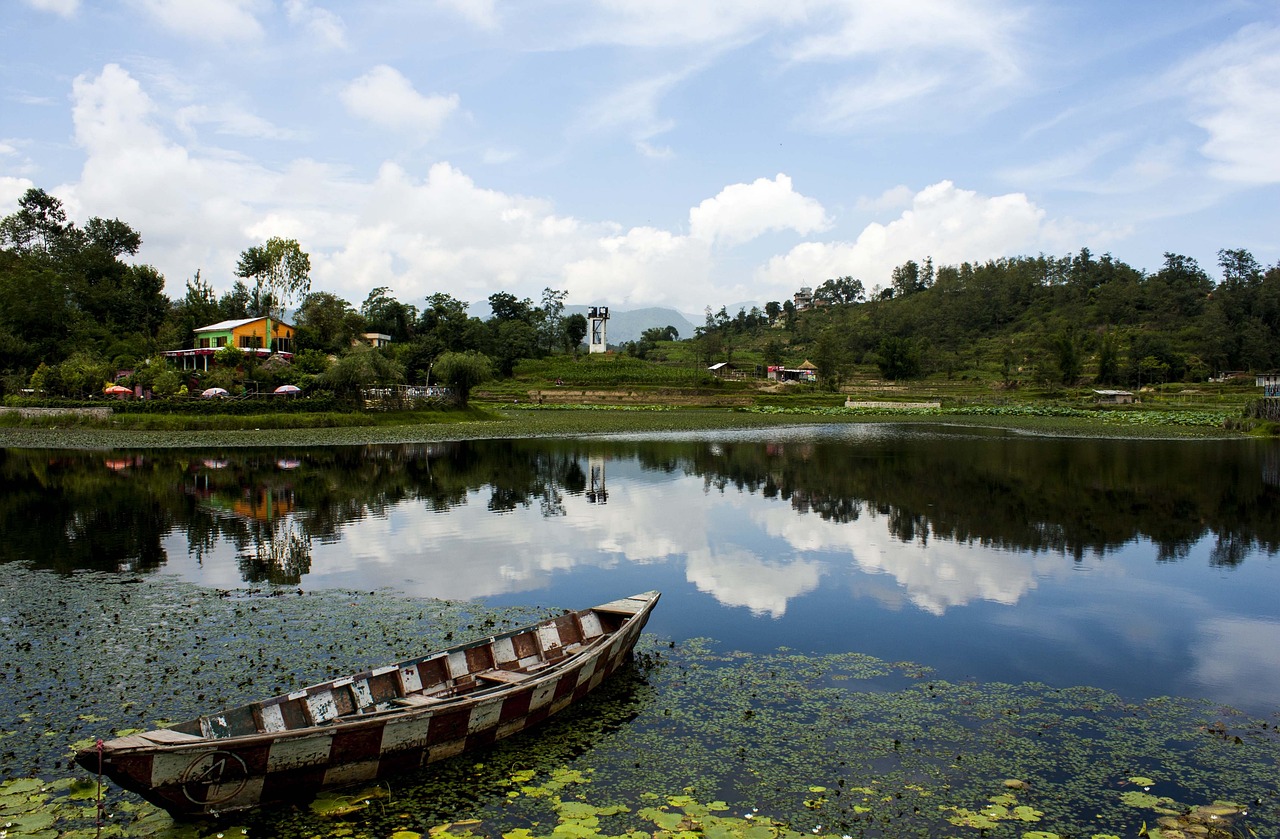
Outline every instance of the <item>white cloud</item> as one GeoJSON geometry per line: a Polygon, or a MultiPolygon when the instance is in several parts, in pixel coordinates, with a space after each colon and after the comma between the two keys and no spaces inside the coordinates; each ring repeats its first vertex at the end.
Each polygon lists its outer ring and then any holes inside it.
{"type": "Polygon", "coordinates": [[[739,546],[698,549],[689,553],[686,560],[686,578],[701,591],[712,594],[722,605],[733,607],[747,607],[755,616],[766,615],[776,619],[785,615],[789,601],[817,589],[826,568],[824,563],[810,559],[797,559],[785,562],[765,560],[753,552],[739,546]]]}
{"type": "Polygon", "coordinates": [[[1201,148],[1202,153],[1214,162],[1213,173],[1222,179],[1253,184],[1280,183],[1280,155],[1276,154],[1276,138],[1280,130],[1280,27],[1253,25],[1243,29],[1228,42],[1214,46],[1181,67],[1175,77],[1185,86],[1193,111],[1192,121],[1208,133],[1208,139],[1201,148]]]}
{"type": "Polygon", "coordinates": [[[783,289],[818,282],[827,277],[850,275],[866,278],[888,277],[894,267],[908,260],[932,256],[937,265],[982,260],[1034,251],[1044,229],[1045,212],[1020,193],[989,197],[957,188],[948,180],[927,187],[915,195],[910,208],[889,224],[871,223],[851,242],[807,242],[772,260],[758,273],[761,280],[783,289]]]}
{"type": "Polygon", "coordinates": [[[200,267],[211,280],[228,275],[238,253],[248,244],[243,231],[253,218],[250,204],[270,196],[275,176],[252,165],[237,161],[196,158],[164,136],[154,121],[156,107],[137,82],[118,65],[107,65],[97,77],[80,76],[73,82],[73,117],[76,141],[87,157],[78,182],[64,190],[69,213],[74,217],[97,215],[123,218],[144,235],[143,259],[157,265],[175,286],[200,267]],[[201,231],[198,237],[191,236],[192,229],[201,231]]]}
{"type": "Polygon", "coordinates": [[[185,133],[195,136],[197,126],[207,124],[215,126],[215,132],[222,135],[279,140],[293,138],[297,136],[294,132],[280,128],[263,118],[230,105],[211,106],[207,105],[192,105],[180,108],[174,115],[175,124],[185,133]]]}
{"type": "Polygon", "coordinates": [[[257,16],[268,9],[265,0],[132,0],[159,24],[176,33],[193,39],[220,42],[259,39],[264,33],[257,16]]]}
{"type": "Polygon", "coordinates": [[[17,210],[19,199],[30,189],[34,187],[34,182],[25,178],[6,176],[0,176],[0,216],[6,215],[17,210]]]}
{"type": "Polygon", "coordinates": [[[1194,660],[1192,676],[1201,690],[1216,696],[1225,696],[1225,700],[1241,707],[1273,707],[1275,697],[1280,694],[1280,660],[1273,653],[1280,641],[1280,623],[1239,617],[1218,617],[1204,621],[1190,651],[1194,660]]]}
{"type": "MultiPolygon", "coordinates": [[[[729,300],[776,298],[826,277],[854,273],[869,282],[909,258],[950,262],[1019,253],[1066,229],[1044,221],[1044,213],[1021,194],[987,197],[941,182],[910,197],[910,206],[891,223],[870,225],[852,242],[808,242],[772,259],[752,278],[737,271],[728,282],[720,275],[723,248],[740,248],[770,232],[816,235],[832,225],[821,203],[796,191],[787,174],[729,185],[688,210],[688,233],[651,226],[622,227],[605,220],[587,220],[558,213],[551,201],[485,188],[451,162],[437,162],[420,174],[401,164],[383,162],[373,180],[361,180],[335,165],[301,158],[273,169],[193,142],[184,145],[165,135],[156,105],[129,72],[108,64],[99,75],[78,77],[73,86],[75,137],[86,158],[79,182],[61,189],[73,218],[96,214],[124,218],[144,234],[143,257],[170,277],[172,295],[197,268],[220,290],[229,287],[236,257],[245,247],[274,234],[298,238],[313,257],[313,285],[358,303],[373,287],[386,286],[407,302],[442,289],[473,302],[500,290],[535,297],[545,285],[568,290],[570,301],[610,300],[616,306],[669,305],[688,312],[729,300]]],[[[241,131],[268,129],[250,118],[237,123],[216,107],[196,102],[182,116],[192,124],[239,125],[241,131]]],[[[902,190],[892,190],[883,200],[902,200],[902,190]]],[[[27,182],[7,183],[11,193],[27,182]]]]}
{"type": "Polygon", "coordinates": [[[329,10],[314,7],[309,0],[285,0],[285,10],[289,23],[302,28],[319,44],[335,48],[346,48],[345,28],[342,19],[329,10]]]}
{"type": "Polygon", "coordinates": [[[636,141],[635,148],[643,156],[651,159],[660,160],[666,160],[673,159],[675,155],[674,151],[668,146],[655,146],[644,140],[636,141]]]}
{"type": "Polygon", "coordinates": [[[738,183],[726,187],[715,197],[704,200],[689,212],[690,234],[697,239],[729,245],[741,244],[770,231],[789,230],[805,235],[827,229],[830,223],[821,204],[794,191],[790,177],[780,173],[772,180],[761,178],[750,184],[738,183]]]}
{"type": "Polygon", "coordinates": [[[79,0],[24,0],[28,5],[38,10],[53,13],[65,18],[70,18],[78,11],[79,5],[79,0]]]}
{"type": "Polygon", "coordinates": [[[688,75],[688,71],[668,73],[630,83],[591,104],[578,119],[575,128],[580,131],[602,132],[621,131],[638,140],[645,140],[670,130],[674,125],[673,121],[658,116],[658,104],[665,95],[688,75]]]}
{"type": "Polygon", "coordinates": [[[576,34],[580,42],[618,44],[656,49],[697,51],[704,67],[713,56],[762,40],[787,65],[830,64],[828,87],[817,92],[800,122],[824,130],[856,130],[868,120],[894,116],[897,106],[925,101],[940,109],[963,103],[988,108],[1000,103],[995,94],[1019,83],[1023,76],[1019,52],[1026,14],[999,0],[917,0],[909,3],[885,3],[880,0],[717,0],[692,4],[678,0],[597,0],[594,11],[576,34]]]}
{"type": "Polygon", "coordinates": [[[456,94],[447,96],[435,95],[425,96],[417,92],[410,81],[396,70],[386,65],[379,65],[346,86],[340,93],[340,98],[350,113],[381,126],[419,134],[424,140],[437,134],[447,119],[459,108],[459,98],[456,94]]]}
{"type": "Polygon", "coordinates": [[[886,190],[874,198],[859,198],[856,204],[857,209],[881,213],[886,212],[899,212],[911,206],[915,193],[911,188],[905,185],[897,185],[886,190]]]}
{"type": "Polygon", "coordinates": [[[450,10],[479,28],[488,30],[498,27],[498,18],[494,0],[437,0],[439,5],[450,10]]]}

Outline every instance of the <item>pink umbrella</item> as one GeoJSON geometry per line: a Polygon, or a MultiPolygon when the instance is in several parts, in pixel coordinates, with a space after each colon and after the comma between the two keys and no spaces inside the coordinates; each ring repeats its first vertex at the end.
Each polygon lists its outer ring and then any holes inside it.
{"type": "Polygon", "coordinates": [[[273,392],[278,395],[294,395],[300,393],[301,389],[294,385],[287,384],[277,387],[273,392]]]}
{"type": "Polygon", "coordinates": [[[119,385],[112,385],[112,386],[104,388],[103,394],[121,396],[133,394],[133,389],[119,385]]]}
{"type": "Polygon", "coordinates": [[[229,394],[226,389],[219,387],[211,387],[203,391],[201,395],[205,398],[225,397],[229,394]]]}

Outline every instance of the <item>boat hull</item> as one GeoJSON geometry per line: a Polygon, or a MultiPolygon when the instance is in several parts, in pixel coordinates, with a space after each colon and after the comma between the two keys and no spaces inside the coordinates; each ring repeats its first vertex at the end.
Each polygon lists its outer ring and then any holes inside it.
{"type": "Polygon", "coordinates": [[[258,729],[300,712],[320,718],[333,708],[335,694],[373,700],[380,683],[400,685],[399,695],[343,715],[338,710],[322,722],[279,731],[219,736],[219,726],[233,727],[235,711],[165,730],[127,736],[78,753],[77,761],[177,816],[214,816],[314,794],[322,789],[381,779],[486,746],[535,726],[590,693],[628,660],[659,594],[650,592],[456,649],[311,688],[251,706],[258,729]],[[430,696],[421,686],[435,663],[441,671],[455,671],[447,685],[466,693],[430,696]],[[538,652],[493,668],[495,650],[519,655],[519,642],[533,635],[538,652]],[[558,648],[566,654],[556,662],[556,639],[583,636],[558,648]],[[592,626],[601,630],[591,638],[592,626]]]}

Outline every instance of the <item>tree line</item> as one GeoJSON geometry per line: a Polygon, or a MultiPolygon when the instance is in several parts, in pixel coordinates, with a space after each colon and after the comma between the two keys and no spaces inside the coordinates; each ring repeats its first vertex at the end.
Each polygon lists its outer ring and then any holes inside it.
{"type": "Polygon", "coordinates": [[[936,267],[931,259],[909,260],[893,269],[886,285],[867,289],[863,280],[848,276],[829,279],[795,299],[730,316],[721,308],[693,336],[703,357],[729,360],[743,346],[757,347],[766,363],[780,363],[783,355],[812,358],[824,384],[834,389],[858,365],[874,365],[885,379],[910,379],[932,374],[956,375],[966,371],[992,371],[1006,383],[1135,385],[1204,380],[1218,374],[1280,370],[1280,263],[1266,268],[1246,249],[1223,249],[1217,256],[1222,279],[1216,281],[1191,257],[1170,252],[1157,272],[1147,273],[1106,254],[1098,257],[1085,247],[1070,257],[1024,256],[936,267]]]}
{"type": "MultiPolygon", "coordinates": [[[[426,296],[419,306],[396,299],[386,287],[373,288],[358,306],[330,292],[310,290],[310,258],[296,240],[272,238],[241,253],[233,286],[219,296],[197,270],[177,300],[164,295],[165,279],[154,267],[125,261],[139,253],[143,237],[122,220],[92,217],[81,226],[72,222],[58,199],[34,187],[20,199],[18,211],[0,219],[0,394],[30,389],[81,398],[97,392],[122,369],[132,371],[130,380],[161,395],[180,392],[185,378],[162,360],[161,352],[194,346],[195,329],[221,321],[268,315],[279,317],[296,302],[293,364],[262,363],[229,347],[219,368],[201,376],[201,386],[315,384],[338,394],[374,384],[422,384],[449,379],[464,389],[490,375],[509,376],[520,359],[577,351],[588,329],[585,316],[564,314],[566,292],[547,287],[538,301],[502,292],[489,295],[490,318],[471,316],[468,303],[442,291],[426,296]],[[393,342],[377,351],[360,342],[364,333],[388,334],[393,342]]],[[[1220,250],[1217,282],[1191,257],[1168,252],[1160,269],[1149,274],[1111,256],[1082,251],[1066,257],[1024,256],[955,265],[910,260],[893,269],[884,286],[847,275],[826,279],[808,294],[731,314],[722,306],[686,339],[697,360],[709,364],[749,352],[769,365],[811,357],[827,387],[836,387],[858,365],[874,364],[890,380],[985,369],[1009,383],[1135,385],[1206,378],[1223,372],[1280,370],[1280,264],[1264,268],[1248,250],[1220,250]]],[[[664,345],[682,337],[671,326],[650,328],[621,351],[660,362],[664,345]]]]}
{"type": "Polygon", "coordinates": [[[92,218],[81,227],[70,221],[59,199],[33,188],[20,199],[18,211],[0,220],[0,394],[35,389],[56,395],[83,397],[96,393],[121,370],[132,370],[128,379],[165,396],[183,389],[183,378],[159,353],[195,346],[195,329],[223,321],[270,315],[279,320],[294,301],[294,364],[264,364],[232,347],[220,351],[218,369],[199,374],[201,386],[243,385],[246,376],[263,387],[305,379],[337,393],[375,384],[428,383],[428,378],[448,379],[463,389],[491,375],[509,375],[519,359],[578,350],[588,326],[582,314],[564,315],[565,292],[547,288],[538,302],[500,291],[488,297],[492,316],[483,320],[468,313],[468,303],[441,291],[427,296],[421,308],[395,299],[387,287],[374,288],[358,307],[330,292],[310,290],[310,257],[295,240],[274,237],[241,253],[233,286],[219,296],[199,271],[187,281],[184,296],[172,300],[164,294],[165,278],[151,266],[125,263],[141,249],[142,236],[124,221],[92,218]],[[391,345],[375,351],[360,340],[368,332],[391,336],[391,345]]]}

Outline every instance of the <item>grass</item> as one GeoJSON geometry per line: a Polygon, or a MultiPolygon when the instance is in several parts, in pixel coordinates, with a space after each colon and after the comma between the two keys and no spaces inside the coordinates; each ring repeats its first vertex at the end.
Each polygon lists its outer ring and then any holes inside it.
{"type": "Polygon", "coordinates": [[[881,381],[867,365],[857,368],[838,393],[810,384],[778,385],[751,380],[723,381],[690,364],[660,364],[617,355],[581,355],[522,361],[513,378],[494,382],[473,394],[472,408],[460,411],[350,412],[218,414],[121,413],[104,420],[62,415],[24,418],[0,408],[0,445],[26,447],[320,445],[639,432],[669,432],[828,422],[940,423],[1018,429],[1035,434],[1110,437],[1178,437],[1275,436],[1280,425],[1243,418],[1244,407],[1258,396],[1257,389],[1239,384],[1168,384],[1142,390],[1139,405],[1099,410],[1091,388],[1003,387],[976,374],[949,378],[940,375],[904,383],[881,381]],[[941,409],[889,411],[844,408],[847,400],[940,401],[941,409]],[[537,392],[559,397],[538,406],[537,392]]]}

